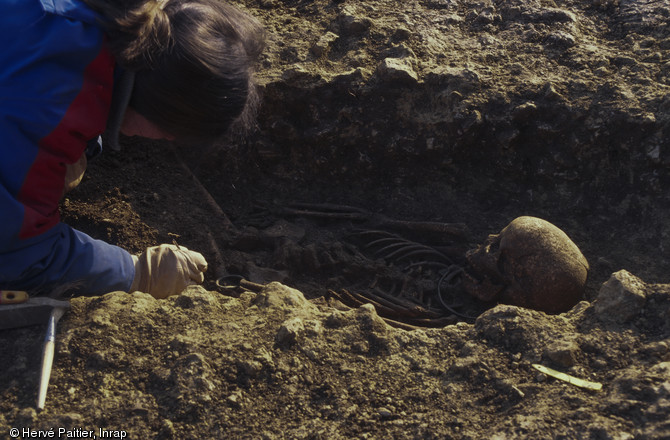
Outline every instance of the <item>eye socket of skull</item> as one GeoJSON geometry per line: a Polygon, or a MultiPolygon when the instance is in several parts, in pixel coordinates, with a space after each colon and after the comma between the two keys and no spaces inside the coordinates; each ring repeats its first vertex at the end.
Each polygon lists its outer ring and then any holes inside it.
{"type": "Polygon", "coordinates": [[[465,274],[463,278],[463,287],[469,294],[483,301],[490,301],[495,300],[504,288],[506,284],[499,267],[500,239],[499,234],[492,234],[487,237],[486,241],[476,248],[471,250],[466,253],[466,259],[468,263],[465,269],[465,274]]]}
{"type": "Polygon", "coordinates": [[[500,234],[492,234],[488,236],[486,245],[487,247],[487,251],[490,253],[497,254],[499,251],[501,238],[500,240],[500,234]]]}
{"type": "Polygon", "coordinates": [[[500,284],[503,280],[499,266],[500,238],[499,234],[492,234],[487,237],[486,241],[475,249],[468,251],[466,257],[470,265],[471,274],[476,278],[482,279],[487,278],[495,284],[500,284]]]}

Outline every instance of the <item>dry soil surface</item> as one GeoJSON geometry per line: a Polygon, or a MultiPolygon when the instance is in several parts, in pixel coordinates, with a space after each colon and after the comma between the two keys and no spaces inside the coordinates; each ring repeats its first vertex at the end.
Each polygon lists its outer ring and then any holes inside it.
{"type": "Polygon", "coordinates": [[[670,439],[670,288],[668,284],[670,131],[670,5],[667,0],[581,0],[489,1],[485,0],[339,1],[244,0],[238,4],[260,19],[268,30],[268,45],[257,75],[264,95],[257,131],[213,150],[126,139],[121,152],[107,151],[90,165],[85,181],[61,203],[64,222],[138,254],[147,246],[173,242],[204,253],[210,264],[205,284],[161,301],[139,292],[76,298],[58,326],[56,356],[45,410],[34,410],[44,326],[0,332],[0,436],[17,427],[21,438],[33,438],[63,429],[72,436],[126,433],[129,439],[243,438],[670,439]],[[551,315],[512,306],[476,303],[455,288],[448,300],[473,318],[457,316],[442,308],[436,293],[442,271],[425,258],[415,270],[376,247],[374,239],[410,240],[437,250],[455,264],[463,264],[463,254],[521,214],[544,218],[566,231],[592,265],[583,300],[567,313],[551,315]],[[388,311],[368,304],[351,308],[336,298],[344,291],[369,292],[376,288],[419,301],[444,321],[416,329],[388,325],[388,311]],[[457,233],[430,234],[398,226],[397,220],[458,224],[457,233]],[[535,363],[602,385],[599,391],[583,388],[536,370],[535,363]],[[232,284],[241,277],[249,281],[244,288],[232,284]]]}

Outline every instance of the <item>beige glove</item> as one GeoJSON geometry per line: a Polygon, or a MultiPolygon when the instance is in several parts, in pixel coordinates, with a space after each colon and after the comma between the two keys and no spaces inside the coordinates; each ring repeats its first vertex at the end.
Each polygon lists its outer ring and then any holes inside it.
{"type": "Polygon", "coordinates": [[[66,167],[65,183],[62,196],[69,192],[77,186],[78,186],[82,179],[84,175],[87,168],[87,161],[86,154],[82,154],[81,158],[77,162],[73,164],[67,164],[66,167]]]}
{"type": "Polygon", "coordinates": [[[130,291],[140,291],[148,293],[158,299],[181,293],[187,286],[202,283],[204,279],[204,273],[207,268],[207,262],[200,253],[189,250],[182,246],[164,244],[148,248],[138,257],[134,257],[135,263],[135,276],[130,291]]]}

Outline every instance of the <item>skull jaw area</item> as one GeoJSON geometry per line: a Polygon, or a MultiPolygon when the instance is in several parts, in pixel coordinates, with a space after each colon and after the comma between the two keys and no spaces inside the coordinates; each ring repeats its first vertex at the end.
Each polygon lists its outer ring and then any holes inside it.
{"type": "Polygon", "coordinates": [[[525,288],[517,285],[506,285],[496,284],[487,278],[479,279],[465,271],[462,278],[462,286],[468,294],[484,302],[494,302],[541,311],[550,314],[563,313],[572,308],[582,297],[581,288],[577,286],[567,286],[558,293],[554,291],[542,293],[540,289],[525,288]]]}

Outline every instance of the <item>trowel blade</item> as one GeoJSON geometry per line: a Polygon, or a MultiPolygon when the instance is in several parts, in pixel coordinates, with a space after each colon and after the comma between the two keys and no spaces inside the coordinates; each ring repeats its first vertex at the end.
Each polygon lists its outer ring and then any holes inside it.
{"type": "Polygon", "coordinates": [[[67,301],[57,300],[47,297],[34,297],[23,303],[19,304],[8,304],[0,305],[0,330],[30,326],[35,325],[43,325],[47,323],[54,308],[69,308],[71,304],[67,301]]]}

